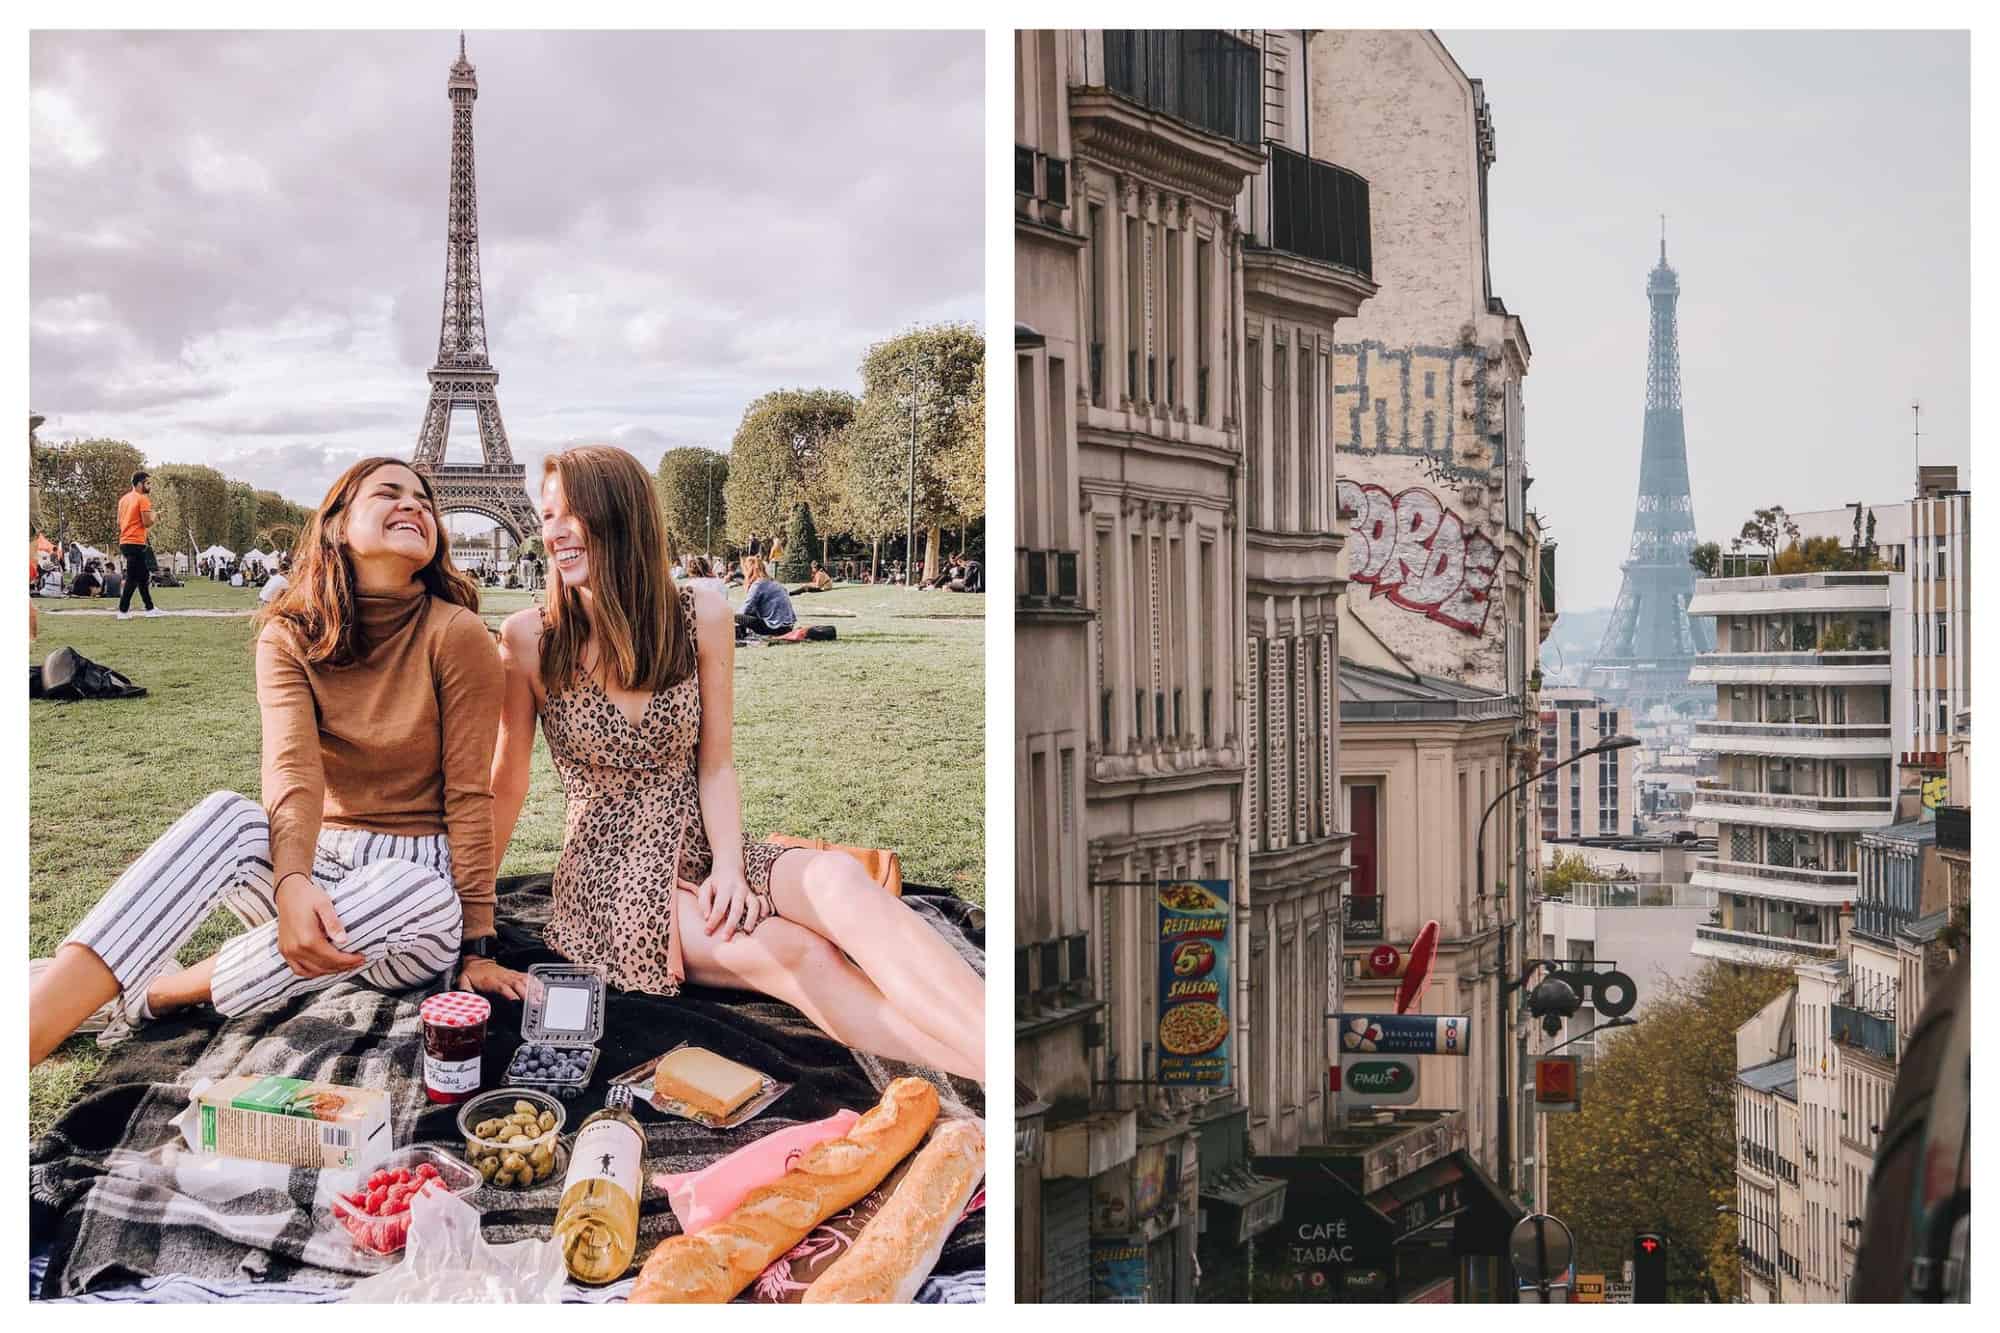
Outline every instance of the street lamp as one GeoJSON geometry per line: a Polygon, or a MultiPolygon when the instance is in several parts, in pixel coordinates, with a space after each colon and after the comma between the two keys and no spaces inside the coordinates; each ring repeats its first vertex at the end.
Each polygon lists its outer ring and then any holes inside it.
{"type": "Polygon", "coordinates": [[[911,387],[909,450],[909,483],[907,507],[906,546],[905,564],[906,568],[905,587],[915,587],[914,536],[914,497],[916,476],[918,392],[917,374],[920,360],[913,353],[909,368],[911,387]]]}
{"type": "MultiPolygon", "coordinates": [[[[1497,977],[1501,992],[1495,1007],[1499,1070],[1496,1125],[1496,1138],[1500,1148],[1500,1183],[1504,1192],[1512,1195],[1514,1146],[1511,1139],[1509,1046],[1510,1024],[1509,997],[1520,986],[1507,984],[1508,926],[1504,921],[1499,932],[1497,977]]],[[[1615,752],[1641,745],[1636,737],[1617,735],[1567,757],[1496,794],[1483,813],[1476,838],[1475,863],[1478,891],[1483,894],[1485,886],[1483,840],[1487,820],[1506,797],[1589,755],[1615,752]]],[[[1524,882],[1517,886],[1520,893],[1516,922],[1526,921],[1526,887],[1524,882]]]]}

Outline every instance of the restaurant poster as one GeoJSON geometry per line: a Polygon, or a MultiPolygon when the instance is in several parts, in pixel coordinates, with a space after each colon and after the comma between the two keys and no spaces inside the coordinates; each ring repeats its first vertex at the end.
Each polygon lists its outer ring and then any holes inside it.
{"type": "Polygon", "coordinates": [[[1158,976],[1157,1081],[1162,1084],[1219,1086],[1229,1083],[1230,882],[1226,880],[1161,881],[1157,890],[1159,934],[1158,976]]]}
{"type": "Polygon", "coordinates": [[[1148,1303],[1148,1256],[1144,1243],[1121,1239],[1093,1240],[1091,1249],[1093,1296],[1094,1304],[1148,1303]]]}

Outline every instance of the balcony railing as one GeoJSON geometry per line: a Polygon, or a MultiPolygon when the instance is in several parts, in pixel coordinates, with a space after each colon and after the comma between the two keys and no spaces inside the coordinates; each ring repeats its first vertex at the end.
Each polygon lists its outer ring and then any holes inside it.
{"type": "Polygon", "coordinates": [[[1835,813],[1864,813],[1881,815],[1887,820],[1893,817],[1894,796],[1832,796],[1746,791],[1705,786],[1698,786],[1695,799],[1699,802],[1770,809],[1835,813]]]}
{"type": "Polygon", "coordinates": [[[1737,861],[1718,858],[1697,858],[1694,870],[1718,874],[1805,884],[1812,887],[1830,889],[1855,889],[1858,885],[1858,873],[1850,871],[1828,871],[1809,866],[1785,866],[1737,861]]]}
{"type": "Polygon", "coordinates": [[[1351,940],[1380,940],[1383,932],[1382,897],[1376,894],[1347,896],[1342,899],[1345,937],[1351,940]]]}
{"type": "Polygon", "coordinates": [[[1269,244],[1274,250],[1347,268],[1367,276],[1373,274],[1368,182],[1358,174],[1272,143],[1269,147],[1269,244]]]}
{"type": "Polygon", "coordinates": [[[1880,587],[1888,589],[1890,571],[1868,571],[1864,572],[1819,572],[1784,575],[1758,575],[1696,580],[1696,596],[1705,592],[1728,593],[1793,591],[1820,588],[1845,587],[1880,587]]]}
{"type": "Polygon", "coordinates": [[[1727,929],[1714,926],[1696,926],[1696,939],[1774,954],[1796,954],[1815,958],[1832,959],[1837,955],[1836,945],[1781,936],[1767,935],[1727,929]]]}
{"type": "Polygon", "coordinates": [[[1261,144],[1261,61],[1256,47],[1220,30],[1105,30],[1103,34],[1106,87],[1143,105],[1255,150],[1261,144]]]}
{"type": "Polygon", "coordinates": [[[1836,1003],[1831,1006],[1832,1037],[1836,1042],[1867,1051],[1886,1061],[1893,1062],[1897,1059],[1895,1018],[1871,1013],[1851,1005],[1836,1003]]]}
{"type": "Polygon", "coordinates": [[[1694,735],[1730,739],[1757,740],[1782,739],[1809,740],[1889,740],[1891,728],[1887,723],[1831,724],[1787,722],[1712,721],[1695,723],[1694,735]]]}
{"type": "Polygon", "coordinates": [[[1892,659],[1887,651],[1856,650],[1832,652],[1804,651],[1737,651],[1719,650],[1696,655],[1695,667],[1728,668],[1786,667],[1797,668],[1889,666],[1892,659]]]}
{"type": "Polygon", "coordinates": [[[1946,805],[1938,808],[1936,816],[1937,847],[1942,851],[1970,854],[1970,828],[1969,805],[1946,805]]]}
{"type": "Polygon", "coordinates": [[[1767,1279],[1774,1277],[1774,1267],[1770,1260],[1761,1255],[1747,1243],[1739,1242],[1738,1249],[1739,1258],[1745,1267],[1767,1279]]]}
{"type": "Polygon", "coordinates": [[[1716,901],[1715,892],[1682,884],[1608,881],[1604,882],[1576,882],[1568,885],[1561,896],[1544,900],[1592,908],[1632,908],[1653,907],[1714,908],[1716,901]]]}

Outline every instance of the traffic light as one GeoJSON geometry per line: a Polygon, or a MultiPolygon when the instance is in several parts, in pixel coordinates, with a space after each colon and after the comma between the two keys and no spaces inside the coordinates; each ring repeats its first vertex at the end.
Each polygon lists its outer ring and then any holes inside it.
{"type": "Polygon", "coordinates": [[[1665,1303],[1667,1299],[1666,1288],[1666,1240],[1659,1233],[1640,1233],[1634,1237],[1632,1254],[1633,1266],[1633,1280],[1632,1299],[1634,1303],[1665,1303]]]}

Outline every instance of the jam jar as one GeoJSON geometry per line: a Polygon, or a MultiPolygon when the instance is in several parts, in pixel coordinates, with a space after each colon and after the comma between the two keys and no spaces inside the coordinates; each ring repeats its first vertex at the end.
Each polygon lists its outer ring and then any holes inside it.
{"type": "Polygon", "coordinates": [[[455,1106],[479,1092],[481,1081],[481,1057],[491,1010],[490,1002],[475,993],[454,991],[435,995],[424,1001],[419,1009],[424,1031],[424,1086],[430,1102],[455,1106]]]}

